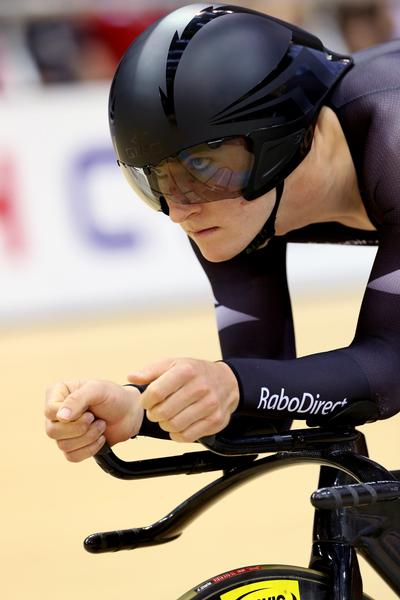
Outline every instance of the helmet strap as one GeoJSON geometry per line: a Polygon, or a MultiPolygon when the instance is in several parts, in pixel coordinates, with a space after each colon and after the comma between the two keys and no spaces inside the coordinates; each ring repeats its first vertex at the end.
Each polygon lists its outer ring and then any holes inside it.
{"type": "Polygon", "coordinates": [[[159,199],[161,210],[167,217],[169,214],[169,208],[164,196],[160,195],[159,199]]]}
{"type": "Polygon", "coordinates": [[[274,206],[270,215],[261,230],[247,247],[245,250],[245,254],[250,254],[255,251],[259,249],[268,239],[272,238],[275,234],[275,223],[277,214],[284,189],[284,180],[276,186],[276,198],[274,206]]]}

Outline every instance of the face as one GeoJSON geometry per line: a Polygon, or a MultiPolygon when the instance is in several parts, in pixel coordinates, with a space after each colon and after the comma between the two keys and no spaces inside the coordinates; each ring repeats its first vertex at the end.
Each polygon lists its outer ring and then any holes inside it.
{"type": "Polygon", "coordinates": [[[231,259],[245,249],[260,231],[271,212],[275,201],[275,190],[272,191],[252,201],[248,201],[241,197],[226,199],[204,203],[180,204],[167,200],[170,219],[175,223],[179,224],[188,235],[196,244],[205,258],[212,262],[221,262],[231,259]]]}
{"type": "Polygon", "coordinates": [[[274,190],[250,202],[243,198],[242,192],[246,187],[254,165],[254,157],[245,139],[238,137],[203,144],[189,148],[170,158],[164,160],[154,167],[150,166],[146,169],[134,169],[128,173],[128,179],[134,189],[138,189],[149,196],[151,206],[158,205],[160,195],[168,205],[170,219],[182,228],[196,244],[205,258],[212,262],[219,262],[228,260],[243,251],[254,239],[261,230],[270,214],[275,203],[276,191],[274,190]]]}
{"type": "Polygon", "coordinates": [[[222,144],[203,144],[180,153],[177,157],[163,161],[155,170],[156,186],[167,202],[171,220],[179,225],[197,245],[205,258],[212,262],[226,261],[244,250],[259,232],[271,212],[275,199],[275,191],[252,201],[245,200],[241,194],[251,172],[254,158],[243,138],[228,139],[222,144]]]}

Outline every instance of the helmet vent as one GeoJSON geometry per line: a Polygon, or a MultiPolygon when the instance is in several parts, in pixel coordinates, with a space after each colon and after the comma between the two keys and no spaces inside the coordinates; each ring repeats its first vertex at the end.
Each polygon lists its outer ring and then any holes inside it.
{"type": "Polygon", "coordinates": [[[294,121],[314,111],[314,106],[318,106],[330,88],[326,82],[326,68],[333,70],[330,64],[326,65],[326,58],[323,53],[299,46],[292,43],[287,53],[271,74],[258,84],[224,109],[215,114],[212,121],[214,125],[219,125],[262,118],[275,120],[276,125],[294,121]]]}
{"type": "Polygon", "coordinates": [[[228,14],[227,10],[215,9],[211,6],[204,9],[189,22],[183,31],[181,35],[176,31],[171,42],[167,58],[166,73],[166,92],[160,86],[159,90],[162,104],[165,113],[168,119],[172,124],[177,125],[176,118],[174,95],[174,88],[176,73],[182,56],[188,44],[201,29],[210,22],[219,17],[228,14]]]}

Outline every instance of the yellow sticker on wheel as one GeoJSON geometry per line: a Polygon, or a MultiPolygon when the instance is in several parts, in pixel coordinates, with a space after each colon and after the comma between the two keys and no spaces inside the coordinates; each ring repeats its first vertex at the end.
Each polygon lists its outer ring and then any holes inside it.
{"type": "Polygon", "coordinates": [[[298,581],[290,580],[265,580],[241,586],[223,594],[220,597],[221,600],[301,600],[299,585],[298,581]]]}

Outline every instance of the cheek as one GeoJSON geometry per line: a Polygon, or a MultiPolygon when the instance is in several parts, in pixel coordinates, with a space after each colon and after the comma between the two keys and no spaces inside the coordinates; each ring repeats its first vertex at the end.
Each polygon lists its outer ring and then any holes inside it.
{"type": "Polygon", "coordinates": [[[232,226],[237,228],[239,225],[238,232],[240,229],[242,224],[247,223],[256,218],[255,212],[256,204],[252,204],[253,201],[249,201],[242,198],[227,201],[227,203],[223,208],[223,213],[221,210],[220,216],[227,226],[232,226]]]}
{"type": "Polygon", "coordinates": [[[258,233],[270,215],[274,204],[274,195],[269,193],[268,195],[249,201],[244,200],[239,208],[240,210],[238,213],[237,220],[240,224],[240,228],[252,234],[258,233]]]}
{"type": "Polygon", "coordinates": [[[245,247],[259,232],[270,214],[273,203],[273,199],[263,197],[255,200],[249,201],[242,198],[229,201],[224,207],[219,207],[225,210],[219,211],[218,218],[214,223],[221,228],[221,233],[228,237],[230,244],[233,244],[245,247]]]}
{"type": "Polygon", "coordinates": [[[242,198],[220,201],[216,203],[203,205],[205,221],[208,225],[213,225],[219,228],[214,233],[194,240],[203,256],[211,262],[219,262],[231,259],[245,249],[248,245],[260,231],[269,215],[274,201],[273,194],[252,201],[248,201],[242,198]]]}
{"type": "Polygon", "coordinates": [[[230,199],[201,204],[202,208],[201,221],[199,218],[198,222],[205,225],[218,227],[222,230],[229,230],[237,227],[237,224],[241,222],[245,215],[247,202],[245,200],[237,198],[239,199],[230,199]]]}

